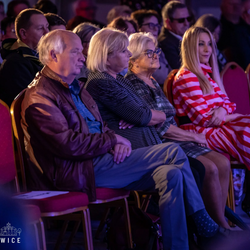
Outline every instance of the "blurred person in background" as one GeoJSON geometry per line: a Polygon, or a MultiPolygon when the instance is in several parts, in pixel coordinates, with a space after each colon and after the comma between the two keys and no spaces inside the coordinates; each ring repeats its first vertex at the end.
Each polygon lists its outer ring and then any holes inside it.
{"type": "Polygon", "coordinates": [[[7,13],[6,13],[8,17],[16,17],[21,11],[25,9],[30,8],[30,5],[28,1],[24,0],[13,0],[10,2],[9,3],[7,7],[7,13]]]}
{"type": "Polygon", "coordinates": [[[235,38],[235,32],[240,26],[243,22],[241,17],[243,9],[242,0],[222,0],[221,3],[220,7],[221,11],[221,16],[220,20],[221,24],[221,34],[220,38],[218,42],[218,47],[221,51],[225,53],[226,58],[229,62],[233,60],[232,45],[235,38]]]}
{"type": "Polygon", "coordinates": [[[1,28],[2,36],[1,40],[4,41],[5,39],[12,38],[16,38],[14,39],[18,38],[16,36],[14,22],[15,22],[15,18],[11,17],[6,17],[2,20],[1,24],[1,28]]]}
{"type": "MultiPolygon", "coordinates": [[[[208,29],[212,34],[217,45],[220,37],[220,21],[215,17],[211,14],[204,14],[196,21],[195,26],[199,27],[203,27],[208,29]]],[[[216,47],[217,54],[217,58],[219,70],[221,72],[225,66],[227,62],[227,61],[223,53],[216,47]]]]}
{"type": "Polygon", "coordinates": [[[243,9],[241,17],[242,19],[241,25],[236,29],[235,30],[234,34],[234,38],[232,42],[232,59],[237,63],[245,70],[250,62],[250,0],[247,0],[243,2],[243,9]]]}
{"type": "Polygon", "coordinates": [[[64,19],[58,15],[53,13],[48,13],[44,15],[46,18],[49,24],[49,30],[51,31],[57,29],[62,29],[66,30],[66,23],[64,19]]]}
{"type": "MultiPolygon", "coordinates": [[[[100,30],[101,29],[97,26],[93,24],[89,23],[83,23],[74,28],[73,32],[78,35],[81,40],[81,41],[83,48],[82,52],[86,60],[88,54],[88,50],[90,41],[92,37],[96,32],[100,30]]],[[[85,61],[84,64],[80,72],[76,77],[76,79],[86,83],[88,77],[89,71],[86,66],[85,61]]]]}
{"type": "Polygon", "coordinates": [[[130,15],[132,11],[127,5],[119,5],[114,7],[108,12],[107,17],[107,24],[111,23],[115,18],[120,17],[130,17],[130,15]]]}
{"type": "Polygon", "coordinates": [[[125,17],[118,17],[114,19],[107,27],[109,27],[123,31],[129,36],[134,33],[138,31],[137,25],[135,21],[133,19],[125,17]]]}
{"type": "Polygon", "coordinates": [[[94,2],[95,1],[89,0],[77,0],[74,4],[74,8],[76,16],[81,16],[89,20],[89,21],[93,21],[95,20],[96,12],[97,8],[94,2]]]}
{"type": "MultiPolygon", "coordinates": [[[[144,10],[138,10],[132,13],[131,16],[137,23],[140,32],[149,32],[157,39],[158,36],[160,31],[161,25],[161,19],[157,12],[153,10],[148,10],[142,9],[144,10]]],[[[163,89],[164,82],[168,75],[171,70],[171,68],[166,58],[164,53],[160,53],[159,55],[159,59],[160,67],[153,74],[153,76],[158,83],[163,89]]]]}
{"type": "Polygon", "coordinates": [[[52,13],[57,14],[58,11],[56,5],[52,2],[49,0],[39,0],[34,6],[34,8],[40,10],[44,13],[52,13]]]}
{"type": "Polygon", "coordinates": [[[4,4],[3,1],[0,1],[0,23],[4,17],[5,18],[4,4]]]}

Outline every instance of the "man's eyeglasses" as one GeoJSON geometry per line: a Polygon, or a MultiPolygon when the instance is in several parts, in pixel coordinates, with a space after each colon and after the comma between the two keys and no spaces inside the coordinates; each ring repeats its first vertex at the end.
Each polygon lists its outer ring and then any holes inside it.
{"type": "Polygon", "coordinates": [[[153,50],[147,50],[144,52],[142,52],[148,56],[148,58],[152,58],[154,55],[155,54],[159,56],[161,53],[161,49],[160,48],[156,48],[153,52],[153,50]]]}
{"type": "Polygon", "coordinates": [[[161,26],[159,24],[149,23],[144,23],[146,24],[142,24],[142,26],[146,25],[150,28],[148,29],[154,30],[156,28],[159,30],[161,26]]]}
{"type": "Polygon", "coordinates": [[[170,19],[172,23],[174,19],[175,20],[179,23],[184,23],[186,19],[189,23],[190,22],[194,19],[190,16],[189,17],[183,18],[170,18],[170,19]]]}

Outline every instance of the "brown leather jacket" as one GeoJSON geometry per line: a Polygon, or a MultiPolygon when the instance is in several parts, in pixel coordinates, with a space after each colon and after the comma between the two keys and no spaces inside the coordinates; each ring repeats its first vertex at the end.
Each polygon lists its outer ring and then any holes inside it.
{"type": "Polygon", "coordinates": [[[25,145],[28,156],[28,160],[29,164],[27,173],[28,187],[34,190],[57,190],[80,191],[87,193],[90,201],[96,200],[95,187],[95,183],[92,158],[107,153],[116,143],[116,138],[113,131],[108,129],[103,122],[97,106],[93,99],[83,87],[83,84],[80,83],[81,90],[79,95],[82,101],[96,119],[102,123],[102,133],[90,134],[88,128],[87,124],[78,111],[72,99],[68,84],[62,81],[60,77],[52,71],[49,67],[45,66],[36,76],[32,83],[28,87],[22,105],[22,126],[25,136],[25,145]]]}

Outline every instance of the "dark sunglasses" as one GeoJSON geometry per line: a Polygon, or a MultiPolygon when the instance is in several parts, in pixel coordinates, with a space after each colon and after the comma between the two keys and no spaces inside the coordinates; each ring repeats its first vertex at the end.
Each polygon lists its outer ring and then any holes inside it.
{"type": "Polygon", "coordinates": [[[189,17],[183,18],[170,18],[170,19],[172,23],[174,19],[175,20],[179,23],[184,23],[186,19],[189,23],[190,22],[194,19],[190,16],[189,17]]]}

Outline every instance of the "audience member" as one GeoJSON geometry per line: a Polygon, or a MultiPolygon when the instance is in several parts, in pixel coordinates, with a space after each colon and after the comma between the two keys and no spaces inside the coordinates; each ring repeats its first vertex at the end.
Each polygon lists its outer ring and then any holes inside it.
{"type": "Polygon", "coordinates": [[[157,40],[148,33],[147,34],[137,33],[129,37],[130,42],[128,48],[132,55],[130,58],[129,71],[126,77],[132,84],[136,92],[146,103],[152,109],[164,112],[167,117],[165,121],[157,126],[156,130],[162,142],[174,142],[181,146],[186,155],[202,162],[205,167],[205,176],[202,193],[203,193],[203,199],[210,216],[222,227],[229,228],[227,221],[225,220],[224,213],[228,192],[229,179],[230,169],[231,171],[230,163],[226,157],[216,152],[212,151],[206,147],[207,142],[205,136],[206,135],[189,132],[178,128],[174,119],[176,112],[174,108],[164,94],[157,82],[151,77],[153,72],[159,67],[159,49],[157,49],[157,40]],[[199,146],[200,143],[204,146],[199,146]]]}
{"type": "Polygon", "coordinates": [[[57,14],[58,11],[56,5],[52,2],[49,0],[39,0],[34,6],[34,8],[39,10],[43,12],[44,13],[50,13],[57,14]]]}
{"type": "MultiPolygon", "coordinates": [[[[161,19],[157,12],[153,10],[140,10],[133,12],[131,16],[137,23],[139,28],[139,31],[144,32],[151,32],[156,39],[158,37],[161,25],[160,26],[161,20],[161,19]]],[[[161,87],[163,87],[165,79],[166,79],[168,75],[171,70],[171,68],[167,61],[164,53],[160,53],[159,56],[160,67],[153,74],[153,76],[158,83],[159,83],[161,87]]]]}
{"type": "Polygon", "coordinates": [[[53,13],[48,13],[44,15],[46,18],[49,24],[49,30],[51,31],[57,29],[64,29],[65,31],[66,27],[66,23],[64,19],[58,15],[53,13]]]}
{"type": "MultiPolygon", "coordinates": [[[[84,88],[75,78],[83,64],[82,43],[78,36],[69,31],[61,30],[56,30],[49,33],[41,39],[38,47],[39,57],[41,61],[45,66],[37,76],[27,90],[22,105],[22,124],[25,136],[26,149],[29,156],[28,170],[30,174],[28,181],[30,186],[37,189],[56,189],[82,191],[87,193],[90,201],[96,200],[95,187],[122,188],[130,190],[159,190],[161,219],[164,249],[174,248],[179,249],[188,249],[186,226],[186,214],[191,215],[197,225],[198,232],[202,235],[209,237],[223,233],[216,223],[211,219],[204,208],[197,186],[193,184],[194,180],[185,155],[179,147],[172,143],[157,145],[132,151],[130,142],[107,128],[103,123],[96,104],[84,88]],[[201,226],[201,219],[205,222],[207,226],[201,226]]],[[[105,33],[110,30],[106,29],[98,32],[92,39],[90,44],[91,56],[94,60],[88,58],[90,65],[99,65],[94,71],[98,74],[99,67],[106,68],[109,59],[108,53],[104,56],[102,52],[104,45],[107,53],[116,40],[111,34],[108,39],[105,33]]],[[[120,55],[120,59],[129,59],[130,52],[126,50],[128,43],[127,37],[124,33],[116,31],[113,33],[120,35],[118,48],[123,46],[126,52],[120,55]]],[[[124,66],[124,60],[117,65],[120,71],[124,66]]]]}
{"type": "Polygon", "coordinates": [[[3,1],[0,1],[0,23],[5,17],[4,5],[3,1]]]}
{"type": "Polygon", "coordinates": [[[3,42],[2,54],[3,62],[0,69],[0,98],[9,105],[11,104],[16,95],[20,93],[32,80],[38,71],[41,70],[42,66],[37,56],[36,48],[39,41],[42,36],[48,32],[48,23],[42,12],[38,10],[34,9],[26,9],[21,12],[16,18],[15,23],[15,28],[17,39],[8,39],[3,42]]]}
{"type": "MultiPolygon", "coordinates": [[[[212,34],[216,43],[218,43],[220,36],[220,21],[215,17],[211,14],[204,14],[196,21],[195,26],[199,27],[203,27],[208,29],[212,34]]],[[[220,73],[225,66],[227,62],[227,61],[222,52],[216,47],[217,54],[217,58],[219,69],[220,73]]]]}
{"type": "Polygon", "coordinates": [[[176,76],[173,85],[173,91],[174,101],[178,116],[182,118],[183,124],[180,128],[196,133],[200,133],[206,135],[207,145],[213,150],[227,153],[250,169],[250,140],[248,131],[250,130],[250,116],[234,113],[236,109],[236,105],[230,101],[225,92],[219,73],[216,57],[215,43],[211,33],[206,28],[198,27],[194,27],[187,31],[184,36],[181,49],[183,65],[176,76]]]}
{"type": "MultiPolygon", "coordinates": [[[[92,37],[96,32],[100,30],[101,29],[97,26],[93,24],[89,23],[81,23],[83,24],[79,24],[76,28],[74,28],[73,32],[78,35],[81,40],[83,48],[82,52],[86,60],[88,54],[88,50],[90,41],[92,37]]],[[[88,77],[89,71],[84,63],[83,67],[82,67],[80,72],[76,77],[77,80],[82,81],[85,83],[86,83],[88,77]]]]}
{"type": "Polygon", "coordinates": [[[7,7],[7,16],[10,17],[17,17],[17,16],[21,11],[25,9],[30,8],[30,5],[28,1],[26,0],[13,0],[10,2],[9,3],[7,7]]]}
{"type": "Polygon", "coordinates": [[[243,2],[243,11],[241,17],[242,17],[242,21],[241,23],[234,32],[234,37],[232,41],[232,60],[239,64],[244,70],[245,70],[250,62],[250,0],[247,0],[243,2]]]}
{"type": "Polygon", "coordinates": [[[107,24],[111,23],[115,18],[120,17],[130,17],[131,12],[132,12],[130,8],[126,5],[119,5],[114,7],[108,12],[107,17],[107,24]]]}
{"type": "MultiPolygon", "coordinates": [[[[144,105],[144,101],[137,97],[137,94],[133,92],[133,87],[131,83],[123,91],[118,87],[124,85],[127,80],[117,74],[127,67],[127,63],[131,53],[127,50],[128,40],[126,35],[119,31],[106,28],[96,33],[92,38],[90,44],[87,65],[90,71],[87,84],[86,83],[87,88],[96,100],[100,111],[105,109],[110,111],[110,117],[117,119],[119,117],[118,110],[123,110],[124,117],[130,117],[130,122],[132,119],[136,122],[132,123],[137,126],[154,125],[159,123],[159,120],[165,120],[166,118],[165,114],[160,111],[152,110],[148,107],[144,105]],[[138,111],[135,116],[131,116],[128,109],[134,105],[138,105],[141,107],[138,111]],[[123,100],[129,96],[131,97],[130,102],[124,105],[123,100]]],[[[186,228],[177,226],[178,224],[183,222],[176,223],[176,217],[168,216],[167,221],[165,216],[167,211],[163,212],[160,198],[160,207],[161,223],[163,234],[163,241],[164,249],[188,249],[187,245],[187,237],[183,238],[182,236],[186,235],[186,228]],[[167,223],[170,227],[169,229],[165,228],[167,223]],[[170,231],[172,235],[169,235],[170,231]]],[[[198,234],[202,232],[208,236],[207,228],[205,229],[200,222],[195,220],[198,231],[201,230],[198,234]]],[[[188,204],[188,206],[193,205],[197,202],[193,200],[190,205],[188,200],[184,199],[188,204]]],[[[204,218],[209,219],[210,220],[205,209],[202,211],[205,212],[204,218]]],[[[138,143],[133,139],[134,143],[140,144],[141,142],[137,136],[138,143]]],[[[173,143],[164,143],[159,145],[170,145],[173,143]]],[[[189,183],[189,184],[196,188],[193,178],[193,184],[189,183]]],[[[187,186],[184,187],[184,197],[185,195],[187,186]]],[[[185,224],[185,219],[182,215],[181,218],[185,224]]],[[[213,223],[212,231],[216,230],[213,223]]],[[[169,208],[171,211],[173,208],[173,204],[169,208]]],[[[148,150],[153,148],[149,145],[148,150]]],[[[222,229],[224,230],[230,233],[227,229],[222,229]]],[[[146,138],[149,140],[153,138],[146,138]]],[[[135,149],[138,150],[145,148],[135,149]]],[[[214,234],[213,232],[210,236],[214,234]]]]}
{"type": "Polygon", "coordinates": [[[242,16],[242,0],[222,0],[221,3],[221,20],[220,18],[221,26],[221,34],[220,38],[218,42],[218,48],[225,53],[225,55],[228,61],[232,61],[233,57],[232,52],[232,45],[233,41],[235,38],[235,32],[242,23],[241,14],[242,16]]]}
{"type": "Polygon", "coordinates": [[[97,8],[94,2],[95,1],[89,0],[77,0],[74,4],[74,8],[76,16],[81,16],[85,18],[90,21],[94,21],[95,20],[96,10],[97,8]]]}
{"type": "Polygon", "coordinates": [[[116,17],[108,26],[108,27],[120,30],[126,32],[127,35],[129,36],[134,33],[138,31],[137,25],[134,20],[131,19],[126,17],[116,17]]]}
{"type": "Polygon", "coordinates": [[[6,17],[2,20],[1,24],[1,28],[2,36],[1,40],[4,41],[5,39],[12,38],[16,38],[14,39],[18,38],[16,36],[14,24],[15,20],[16,19],[12,17],[6,17]]]}
{"type": "Polygon", "coordinates": [[[164,53],[167,60],[169,64],[172,69],[179,69],[181,65],[180,50],[180,44],[183,36],[185,32],[190,26],[190,21],[192,21],[192,17],[190,15],[186,5],[177,1],[171,1],[163,7],[162,12],[163,26],[160,34],[158,38],[159,45],[164,53]]]}

